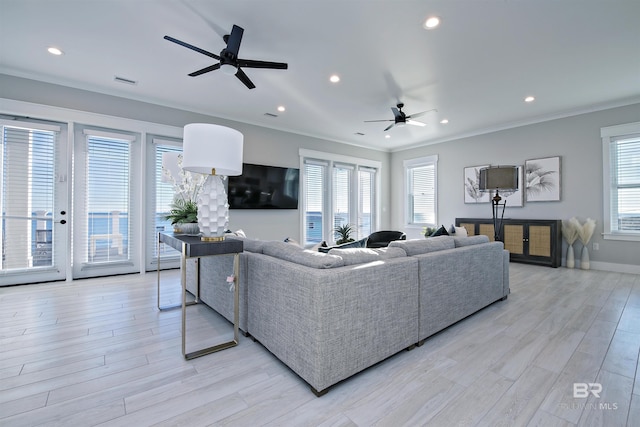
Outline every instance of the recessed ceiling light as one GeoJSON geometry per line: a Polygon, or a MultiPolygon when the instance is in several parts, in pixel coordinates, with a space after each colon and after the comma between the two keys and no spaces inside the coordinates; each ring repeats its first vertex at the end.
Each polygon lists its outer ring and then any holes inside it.
{"type": "Polygon", "coordinates": [[[524,98],[524,101],[528,103],[530,103],[534,101],[535,99],[536,98],[532,96],[528,96],[524,98]]]}
{"type": "Polygon", "coordinates": [[[435,16],[431,16],[433,17],[428,17],[425,21],[423,25],[425,29],[433,29],[439,26],[440,22],[440,18],[435,16]]]}
{"type": "Polygon", "coordinates": [[[388,139],[392,138],[391,137],[391,135],[387,134],[385,134],[385,138],[388,139]]]}
{"type": "Polygon", "coordinates": [[[59,48],[53,47],[49,47],[47,50],[50,54],[58,56],[62,55],[63,53],[59,48]]]}
{"type": "Polygon", "coordinates": [[[334,74],[335,75],[331,75],[329,79],[331,83],[336,83],[340,81],[340,77],[338,75],[334,74]]]}
{"type": "Polygon", "coordinates": [[[439,122],[442,124],[448,124],[449,122],[449,120],[447,119],[443,119],[439,122]]]}
{"type": "Polygon", "coordinates": [[[278,106],[277,109],[280,112],[284,112],[286,110],[284,106],[278,106]]]}

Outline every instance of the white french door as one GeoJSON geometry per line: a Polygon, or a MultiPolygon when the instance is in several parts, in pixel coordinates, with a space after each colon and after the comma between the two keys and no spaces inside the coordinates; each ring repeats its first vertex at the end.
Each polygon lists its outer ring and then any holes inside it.
{"type": "Polygon", "coordinates": [[[69,217],[67,167],[67,130],[65,124],[9,120],[0,120],[2,139],[0,150],[0,212],[2,216],[0,235],[2,254],[0,261],[0,286],[59,280],[64,280],[66,276],[69,217]]]}
{"type": "Polygon", "coordinates": [[[74,144],[73,217],[73,251],[72,270],[73,278],[81,278],[139,272],[140,229],[139,220],[139,203],[135,202],[141,190],[141,181],[139,176],[140,152],[139,135],[132,133],[115,131],[89,127],[78,126],[75,130],[74,144]]]}

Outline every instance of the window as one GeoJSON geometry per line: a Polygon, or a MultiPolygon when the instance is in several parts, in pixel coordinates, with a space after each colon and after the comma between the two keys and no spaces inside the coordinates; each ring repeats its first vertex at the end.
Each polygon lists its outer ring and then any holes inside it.
{"type": "Polygon", "coordinates": [[[377,228],[377,198],[379,162],[306,150],[300,150],[303,175],[302,220],[303,227],[302,238],[305,245],[312,245],[324,241],[333,242],[335,238],[333,231],[337,226],[350,224],[354,231],[352,238],[359,239],[366,237],[377,228]]]}
{"type": "Polygon", "coordinates": [[[604,238],[620,240],[640,240],[640,122],[631,124],[608,127],[600,130],[603,142],[603,153],[604,223],[604,238]]]}
{"type": "Polygon", "coordinates": [[[404,161],[404,166],[406,178],[405,205],[405,220],[407,226],[434,226],[437,222],[437,155],[404,161]]]}

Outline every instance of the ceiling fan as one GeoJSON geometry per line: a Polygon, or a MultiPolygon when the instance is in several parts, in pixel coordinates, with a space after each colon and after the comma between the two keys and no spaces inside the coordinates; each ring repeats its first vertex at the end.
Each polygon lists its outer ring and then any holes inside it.
{"type": "Polygon", "coordinates": [[[378,122],[393,121],[393,123],[383,130],[387,131],[396,126],[400,127],[408,124],[419,126],[425,126],[426,124],[418,121],[412,120],[429,112],[437,111],[437,109],[428,110],[410,115],[406,115],[402,110],[404,103],[398,103],[396,107],[391,107],[391,109],[394,114],[394,119],[390,120],[369,120],[364,122],[378,122]]]}
{"type": "Polygon", "coordinates": [[[240,67],[254,68],[287,69],[289,64],[284,63],[242,59],[238,58],[238,54],[243,35],[244,29],[234,24],[231,33],[222,37],[227,46],[217,55],[179,40],[169,36],[164,36],[164,39],[175,43],[193,50],[197,52],[215,59],[220,62],[188,74],[193,77],[219,69],[226,74],[234,75],[251,90],[256,87],[240,67]]]}

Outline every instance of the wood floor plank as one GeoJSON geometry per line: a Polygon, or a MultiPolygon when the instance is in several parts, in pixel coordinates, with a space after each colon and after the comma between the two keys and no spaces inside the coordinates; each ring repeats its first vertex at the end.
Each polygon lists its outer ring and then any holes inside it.
{"type": "MultiPolygon", "coordinates": [[[[640,275],[562,268],[557,269],[512,263],[510,274],[511,296],[429,338],[421,347],[399,353],[337,385],[321,398],[313,396],[306,383],[259,344],[244,336],[234,348],[186,362],[180,352],[180,310],[158,312],[156,305],[156,273],[137,274],[64,282],[0,288],[0,425],[147,426],[152,425],[389,426],[511,425],[515,426],[640,425],[640,365],[640,275]],[[574,383],[603,383],[601,398],[575,399],[574,383]]],[[[231,324],[202,305],[189,310],[189,345],[196,347],[228,333],[231,324]]],[[[163,271],[163,298],[180,301],[179,270],[163,271]]]]}

